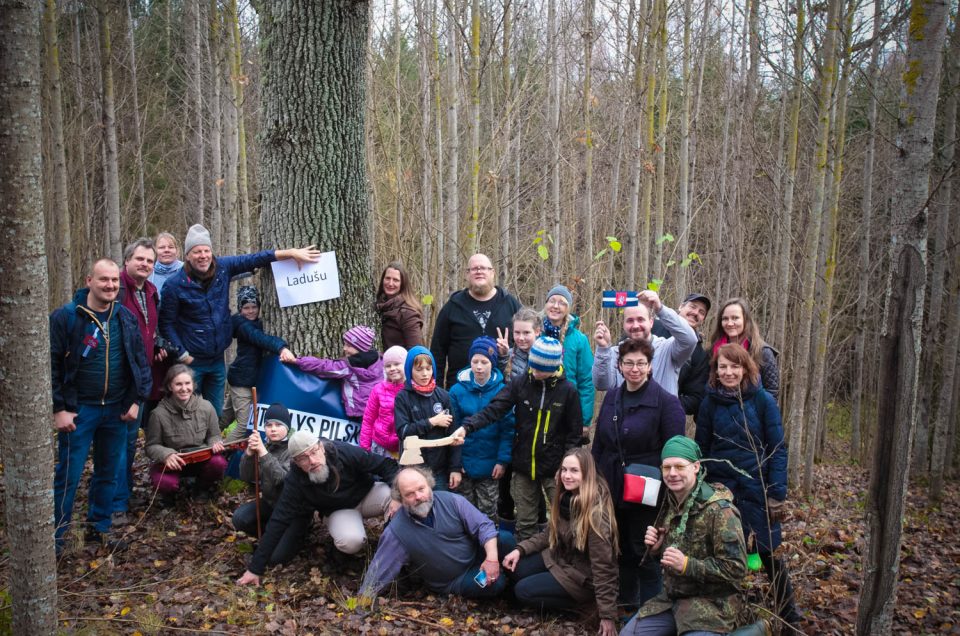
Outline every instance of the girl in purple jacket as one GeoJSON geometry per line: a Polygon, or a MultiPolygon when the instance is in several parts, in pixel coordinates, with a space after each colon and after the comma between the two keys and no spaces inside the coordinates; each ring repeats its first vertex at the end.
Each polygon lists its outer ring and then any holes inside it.
{"type": "Polygon", "coordinates": [[[362,324],[351,328],[343,334],[344,348],[344,357],[339,359],[326,359],[307,356],[297,358],[295,364],[303,371],[325,379],[336,379],[342,381],[342,401],[348,419],[357,423],[361,422],[368,399],[373,389],[383,378],[383,363],[378,352],[373,347],[375,335],[372,329],[362,324]]]}
{"type": "Polygon", "coordinates": [[[407,351],[398,344],[386,350],[383,356],[384,381],[375,386],[370,395],[364,412],[358,445],[365,450],[383,456],[398,457],[400,446],[394,419],[394,404],[396,396],[404,387],[405,378],[404,367],[407,351]]]}

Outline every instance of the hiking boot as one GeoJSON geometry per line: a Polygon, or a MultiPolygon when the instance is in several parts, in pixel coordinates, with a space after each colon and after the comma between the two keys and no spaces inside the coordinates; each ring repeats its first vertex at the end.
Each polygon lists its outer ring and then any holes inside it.
{"type": "Polygon", "coordinates": [[[122,552],[129,548],[129,544],[126,540],[113,536],[109,533],[100,532],[90,527],[85,534],[85,541],[88,543],[97,543],[115,552],[122,552]]]}
{"type": "Polygon", "coordinates": [[[128,525],[130,521],[127,511],[117,511],[112,514],[111,519],[111,525],[116,527],[128,525]]]}

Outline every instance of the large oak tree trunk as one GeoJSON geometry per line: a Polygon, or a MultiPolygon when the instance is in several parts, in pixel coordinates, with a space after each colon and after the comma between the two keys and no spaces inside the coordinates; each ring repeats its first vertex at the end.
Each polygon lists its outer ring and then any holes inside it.
{"type": "Polygon", "coordinates": [[[0,294],[0,323],[3,327],[4,343],[0,350],[0,456],[4,467],[6,539],[8,543],[8,589],[12,599],[12,634],[54,634],[57,627],[56,602],[56,567],[53,548],[52,441],[49,427],[52,400],[48,351],[49,338],[47,317],[48,299],[47,266],[44,247],[45,232],[41,190],[40,3],[26,0],[0,0],[0,171],[0,235],[8,238],[0,257],[4,285],[0,294]]]}
{"type": "Polygon", "coordinates": [[[264,247],[284,247],[316,244],[319,249],[337,253],[341,294],[340,299],[278,310],[270,272],[263,276],[265,316],[269,329],[289,339],[296,354],[337,355],[342,332],[356,324],[373,324],[372,305],[375,288],[372,271],[371,228],[368,209],[364,141],[368,4],[349,0],[273,0],[260,5],[263,81],[260,143],[262,208],[260,234],[264,247]]]}
{"type": "Polygon", "coordinates": [[[904,505],[910,468],[912,438],[916,424],[917,383],[920,361],[926,275],[927,219],[930,168],[933,152],[934,127],[948,8],[948,2],[916,0],[912,5],[898,129],[898,150],[894,165],[894,195],[892,201],[890,267],[880,347],[880,376],[878,418],[884,424],[878,428],[866,508],[868,547],[864,562],[864,582],[859,601],[857,634],[890,634],[896,599],[904,505]]]}

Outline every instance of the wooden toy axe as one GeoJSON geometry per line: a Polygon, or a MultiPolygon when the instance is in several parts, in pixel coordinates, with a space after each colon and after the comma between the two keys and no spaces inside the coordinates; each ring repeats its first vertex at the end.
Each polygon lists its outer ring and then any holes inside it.
{"type": "Polygon", "coordinates": [[[420,451],[421,448],[429,448],[447,446],[452,444],[454,440],[453,435],[437,439],[426,439],[422,440],[417,436],[410,436],[404,439],[403,446],[403,451],[398,463],[403,466],[423,464],[424,460],[420,451]]]}

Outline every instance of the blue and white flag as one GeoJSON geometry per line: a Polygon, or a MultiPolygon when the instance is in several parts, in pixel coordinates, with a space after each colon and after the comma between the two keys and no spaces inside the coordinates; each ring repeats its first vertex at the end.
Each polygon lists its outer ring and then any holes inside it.
{"type": "MultiPolygon", "coordinates": [[[[322,438],[345,441],[357,445],[360,425],[347,419],[341,400],[341,381],[321,379],[294,366],[281,363],[277,355],[264,357],[258,380],[256,414],[259,430],[263,430],[263,417],[270,404],[281,401],[291,414],[291,433],[300,430],[306,430],[322,438]]],[[[248,429],[252,429],[252,424],[248,424],[248,429]]]]}
{"type": "Polygon", "coordinates": [[[638,292],[632,291],[603,290],[602,307],[607,308],[617,308],[639,306],[638,292]]]}

